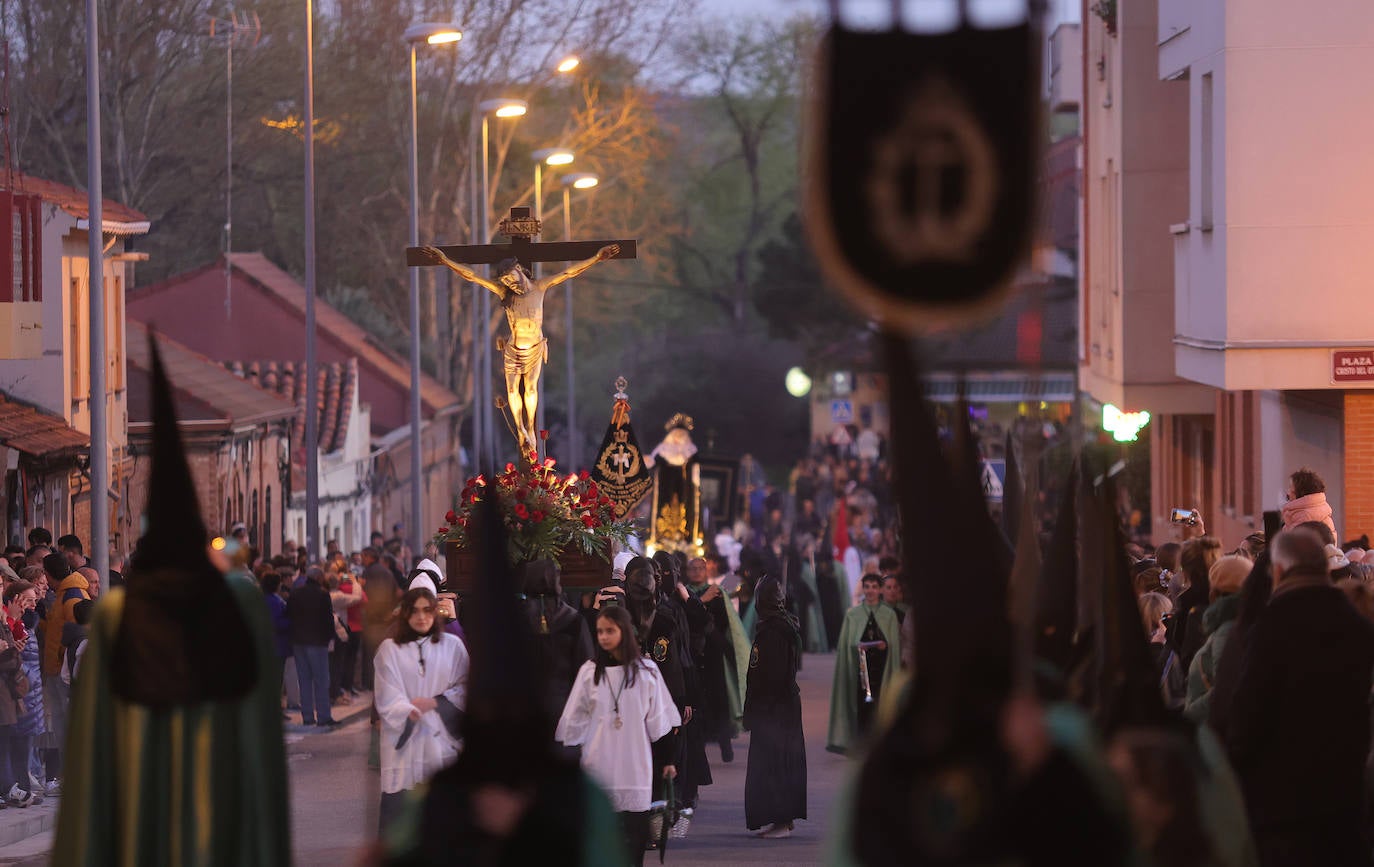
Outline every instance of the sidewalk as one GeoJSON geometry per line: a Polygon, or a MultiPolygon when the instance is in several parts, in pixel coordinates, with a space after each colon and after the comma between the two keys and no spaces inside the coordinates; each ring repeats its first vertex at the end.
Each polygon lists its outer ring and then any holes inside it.
{"type": "MultiPolygon", "coordinates": [[[[32,862],[32,856],[45,854],[51,847],[51,832],[55,828],[61,795],[51,798],[45,798],[43,803],[25,808],[8,807],[0,810],[0,867],[32,863],[44,863],[43,858],[32,862]]],[[[354,697],[350,705],[334,705],[332,709],[335,721],[341,726],[352,721],[365,718],[370,714],[372,698],[370,691],[354,697]]],[[[285,711],[282,730],[287,743],[295,743],[308,736],[328,734],[318,726],[302,726],[300,711],[285,711]]]]}

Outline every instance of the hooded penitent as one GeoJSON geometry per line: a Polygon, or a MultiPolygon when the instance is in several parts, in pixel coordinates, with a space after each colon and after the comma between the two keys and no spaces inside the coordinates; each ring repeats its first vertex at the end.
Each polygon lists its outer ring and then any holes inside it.
{"type": "Polygon", "coordinates": [[[1075,461],[1060,492],[1059,509],[1035,593],[1035,655],[1051,665],[1060,677],[1069,676],[1080,656],[1077,650],[1078,607],[1077,600],[1078,572],[1076,504],[1078,465],[1075,461]]]}
{"type": "Polygon", "coordinates": [[[658,601],[658,582],[654,566],[647,558],[635,557],[625,567],[625,604],[638,630],[642,641],[656,610],[658,601]]]}
{"type": "Polygon", "coordinates": [[[154,343],[151,348],[153,439],[148,476],[147,531],[139,541],[125,587],[110,588],[95,607],[80,675],[73,684],[60,814],[52,861],[64,865],[182,864],[191,867],[290,864],[289,815],[280,701],[280,668],[261,592],[250,576],[221,574],[206,556],[207,535],[177,429],[171,389],[154,343]]]}
{"type": "Polygon", "coordinates": [[[151,343],[154,426],[145,533],[138,541],[126,579],[125,608],[114,648],[113,689],[122,699],[156,708],[243,697],[259,677],[255,658],[242,652],[250,640],[247,626],[232,597],[224,575],[210,562],[206,550],[209,539],[179,435],[171,390],[155,342],[151,343]]]}
{"type": "Polygon", "coordinates": [[[1104,480],[1102,493],[1079,506],[1092,535],[1103,543],[1092,548],[1102,559],[1096,562],[1084,561],[1085,575],[1100,581],[1095,634],[1095,676],[1094,716],[1102,734],[1107,737],[1124,726],[1167,726],[1173,719],[1165,708],[1159,685],[1159,674],[1142,625],[1125,548],[1125,541],[1115,509],[1115,483],[1110,477],[1104,480]]]}
{"type": "Polygon", "coordinates": [[[903,550],[922,552],[921,568],[905,570],[917,644],[916,660],[941,660],[939,665],[922,666],[903,699],[894,724],[878,738],[861,771],[850,837],[858,862],[871,864],[922,863],[921,855],[938,860],[958,852],[963,857],[999,857],[1014,850],[1002,835],[990,832],[1004,794],[1007,771],[999,743],[998,718],[1010,686],[1011,632],[1007,617],[1005,544],[987,512],[980,488],[966,456],[952,467],[939,442],[934,420],[923,398],[920,376],[904,343],[888,337],[893,393],[903,397],[892,402],[893,440],[904,445],[895,455],[896,491],[902,515],[903,550]],[[968,551],[986,552],[986,556],[968,558],[968,551]]]}
{"type": "Polygon", "coordinates": [[[584,777],[576,763],[557,752],[552,737],[555,721],[544,706],[542,687],[533,659],[532,636],[516,595],[515,577],[505,558],[505,534],[495,497],[478,504],[474,538],[478,579],[470,604],[474,610],[468,644],[471,663],[463,730],[464,748],[456,763],[435,775],[422,805],[417,837],[403,843],[391,864],[438,865],[516,865],[546,863],[585,864],[594,849],[615,853],[614,821],[605,800],[584,777]],[[484,826],[482,802],[487,797],[516,798],[522,807],[520,817],[507,829],[484,826]]]}

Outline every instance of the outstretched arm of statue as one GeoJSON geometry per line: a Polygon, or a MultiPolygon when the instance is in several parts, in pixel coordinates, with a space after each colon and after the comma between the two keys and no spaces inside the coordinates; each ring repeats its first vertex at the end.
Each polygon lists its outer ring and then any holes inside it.
{"type": "Polygon", "coordinates": [[[465,265],[453,261],[438,248],[431,246],[420,247],[421,252],[427,255],[430,260],[429,264],[441,264],[447,267],[465,280],[483,287],[496,294],[499,298],[503,298],[506,290],[499,284],[481,276],[465,265]]]}
{"type": "Polygon", "coordinates": [[[579,275],[598,263],[615,257],[621,251],[618,244],[610,244],[600,249],[593,257],[573,265],[561,273],[545,278],[541,281],[542,288],[546,290],[563,282],[579,275]]]}

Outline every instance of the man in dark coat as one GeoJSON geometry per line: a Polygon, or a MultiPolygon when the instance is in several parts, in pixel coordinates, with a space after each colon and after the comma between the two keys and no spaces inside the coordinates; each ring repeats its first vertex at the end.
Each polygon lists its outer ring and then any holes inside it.
{"type": "Polygon", "coordinates": [[[1262,867],[1321,864],[1333,867],[1370,864],[1369,847],[1362,835],[1363,774],[1370,743],[1369,697],[1374,666],[1374,626],[1362,618],[1330,581],[1322,541],[1302,529],[1281,533],[1271,545],[1274,588],[1271,600],[1254,627],[1234,695],[1226,744],[1241,781],[1262,867]]]}
{"type": "Polygon", "coordinates": [[[782,585],[774,578],[766,578],[758,583],[755,597],[759,620],[750,656],[744,720],[752,738],[745,784],[745,815],[747,827],[752,830],[769,825],[759,836],[770,838],[790,837],[794,820],[806,818],[807,767],[800,698],[796,677],[801,661],[801,637],[795,617],[786,611],[782,585]]]}
{"type": "Polygon", "coordinates": [[[301,692],[302,723],[307,725],[334,726],[328,693],[329,692],[328,646],[335,638],[333,611],[329,594],[324,585],[324,572],[317,567],[307,569],[305,584],[293,591],[287,601],[286,612],[289,623],[289,634],[301,692]]]}

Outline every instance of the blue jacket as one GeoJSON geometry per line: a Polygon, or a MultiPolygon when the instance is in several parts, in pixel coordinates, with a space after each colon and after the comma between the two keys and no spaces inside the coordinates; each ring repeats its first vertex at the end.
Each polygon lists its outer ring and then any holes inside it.
{"type": "Polygon", "coordinates": [[[279,594],[273,593],[265,596],[270,621],[272,625],[274,645],[278,657],[284,660],[292,656],[291,645],[289,633],[290,623],[286,613],[286,601],[279,594]]]}

